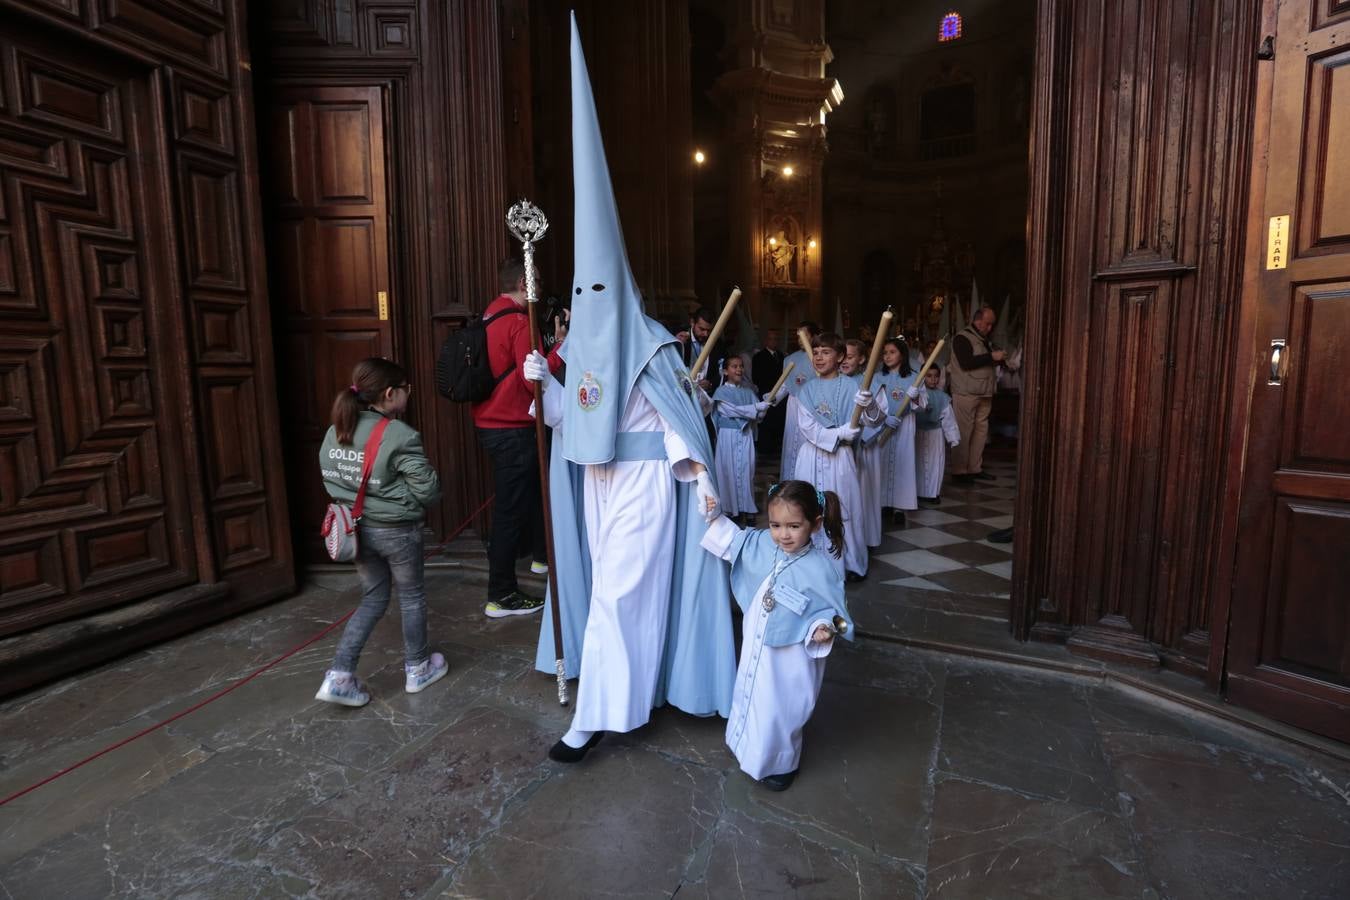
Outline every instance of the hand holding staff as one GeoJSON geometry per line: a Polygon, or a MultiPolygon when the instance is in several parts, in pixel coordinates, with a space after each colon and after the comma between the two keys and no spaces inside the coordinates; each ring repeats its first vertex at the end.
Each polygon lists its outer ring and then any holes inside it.
{"type": "MultiPolygon", "coordinates": [[[[874,375],[890,330],[890,324],[893,318],[892,311],[888,307],[882,314],[874,339],[861,388],[864,392],[870,390],[874,375]]],[[[863,411],[862,406],[855,406],[850,421],[851,428],[859,428],[863,411]]]]}
{"type": "Polygon", "coordinates": [[[773,397],[775,399],[795,367],[795,362],[789,362],[769,393],[767,399],[774,403],[773,397]]]}
{"type": "MultiPolygon", "coordinates": [[[[536,451],[540,469],[540,479],[554,642],[558,698],[560,705],[567,706],[569,701],[566,682],[559,592],[557,580],[549,486],[549,456],[543,418],[543,385],[534,381],[536,451]]],[[[539,323],[536,314],[538,305],[533,260],[534,243],[542,238],[549,224],[543,212],[526,200],[520,200],[509,209],[506,218],[507,229],[522,243],[531,347],[537,350],[541,347],[539,323]]]]}
{"type": "MultiPolygon", "coordinates": [[[[916,386],[922,383],[928,371],[932,366],[936,358],[945,345],[945,338],[939,340],[917,374],[911,386],[916,386]]],[[[878,447],[884,447],[894,433],[894,429],[884,429],[878,440],[878,447]]],[[[894,416],[902,415],[909,404],[910,398],[906,395],[894,416]]]]}
{"type": "Polygon", "coordinates": [[[699,356],[689,372],[692,380],[697,381],[713,349],[720,337],[741,296],[741,290],[736,286],[732,291],[709,335],[699,356]]]}

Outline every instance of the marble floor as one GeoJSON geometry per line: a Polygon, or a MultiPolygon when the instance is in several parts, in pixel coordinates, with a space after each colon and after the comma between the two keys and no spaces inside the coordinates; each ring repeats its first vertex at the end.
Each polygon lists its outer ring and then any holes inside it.
{"type": "MultiPolygon", "coordinates": [[[[1264,898],[1350,896],[1350,764],[1145,696],[1098,678],[1056,674],[863,639],[831,656],[817,714],[807,727],[801,776],[787,793],[770,793],[741,774],[722,743],[722,722],[659,710],[648,727],[604,740],[578,767],[550,763],[544,753],[569,722],[548,678],[531,670],[537,621],[483,618],[481,569],[462,556],[428,577],[433,640],[452,662],[448,678],[417,696],[403,693],[396,615],[381,622],[360,664],[375,700],[360,711],[333,707],[312,699],[337,637],[331,634],[221,699],[0,808],[0,898],[204,897],[845,897],[1264,898]]],[[[0,704],[0,798],[190,706],[309,638],[352,606],[354,593],[331,578],[294,598],[0,704]]],[[[873,582],[850,598],[860,628],[883,633],[917,611],[894,604],[904,589],[873,582]]]]}

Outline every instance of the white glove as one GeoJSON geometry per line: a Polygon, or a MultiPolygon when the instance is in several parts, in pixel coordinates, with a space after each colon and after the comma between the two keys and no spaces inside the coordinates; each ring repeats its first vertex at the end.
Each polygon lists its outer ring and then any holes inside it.
{"type": "Polygon", "coordinates": [[[767,412],[773,404],[767,400],[763,400],[756,403],[755,407],[757,411],[761,416],[767,412]]]}
{"type": "Polygon", "coordinates": [[[766,392],[762,394],[762,400],[766,402],[771,404],[776,401],[776,397],[770,392],[766,392]]]}
{"type": "Polygon", "coordinates": [[[949,448],[955,448],[960,444],[960,440],[953,440],[949,442],[949,448]]]}
{"type": "Polygon", "coordinates": [[[717,518],[721,511],[720,500],[713,486],[706,468],[696,476],[696,489],[699,505],[699,510],[702,514],[706,522],[710,523],[717,518]]]}
{"type": "Polygon", "coordinates": [[[885,420],[884,427],[894,430],[898,430],[900,426],[900,419],[894,416],[888,415],[885,420]]]}
{"type": "Polygon", "coordinates": [[[919,385],[912,385],[904,391],[911,401],[918,398],[920,391],[919,385]]]}
{"type": "Polygon", "coordinates": [[[847,425],[837,427],[834,431],[840,444],[847,444],[851,443],[857,438],[862,429],[847,425]]]}
{"type": "Polygon", "coordinates": [[[698,395],[698,400],[703,415],[706,416],[712,412],[715,406],[714,401],[700,385],[694,385],[698,395]]]}
{"type": "Polygon", "coordinates": [[[869,391],[863,390],[859,390],[855,395],[854,401],[856,406],[865,409],[871,405],[873,398],[873,394],[869,391]]]}
{"type": "Polygon", "coordinates": [[[534,382],[545,382],[549,374],[548,360],[536,350],[532,350],[525,358],[522,364],[522,375],[526,380],[534,382]]]}

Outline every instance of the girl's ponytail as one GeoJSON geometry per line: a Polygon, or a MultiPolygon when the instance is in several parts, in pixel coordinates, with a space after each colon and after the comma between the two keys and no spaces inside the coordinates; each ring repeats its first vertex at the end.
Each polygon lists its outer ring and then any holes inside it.
{"type": "Polygon", "coordinates": [[[351,445],[361,411],[378,402],[388,388],[403,386],[408,381],[406,373],[401,367],[385,359],[371,357],[358,362],[352,371],[350,384],[339,391],[332,404],[330,416],[339,444],[351,445]]]}
{"type": "Polygon", "coordinates": [[[823,518],[823,527],[826,535],[829,540],[829,549],[832,556],[837,559],[841,558],[844,544],[844,528],[841,503],[837,494],[832,491],[824,491],[825,504],[821,514],[823,518]]]}

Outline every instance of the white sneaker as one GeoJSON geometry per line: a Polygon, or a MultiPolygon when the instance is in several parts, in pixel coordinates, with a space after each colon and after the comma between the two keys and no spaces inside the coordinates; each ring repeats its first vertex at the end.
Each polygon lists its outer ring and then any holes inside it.
{"type": "Polygon", "coordinates": [[[549,569],[547,563],[545,562],[532,561],[530,568],[532,573],[540,575],[548,574],[549,569]]]}
{"type": "Polygon", "coordinates": [[[329,670],[315,698],[322,701],[352,707],[360,707],[366,705],[371,699],[364,686],[354,674],[329,670]]]}
{"type": "Polygon", "coordinates": [[[405,666],[405,691],[409,693],[416,693],[444,677],[448,671],[448,664],[441,653],[433,653],[418,666],[405,666]]]}

